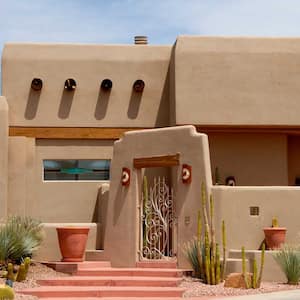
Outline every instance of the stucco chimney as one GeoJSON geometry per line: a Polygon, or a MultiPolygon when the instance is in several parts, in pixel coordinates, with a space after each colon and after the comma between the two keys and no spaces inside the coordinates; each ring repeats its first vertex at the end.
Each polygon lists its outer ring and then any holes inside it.
{"type": "Polygon", "coordinates": [[[148,44],[148,40],[147,36],[135,36],[134,39],[136,45],[146,45],[148,44]]]}

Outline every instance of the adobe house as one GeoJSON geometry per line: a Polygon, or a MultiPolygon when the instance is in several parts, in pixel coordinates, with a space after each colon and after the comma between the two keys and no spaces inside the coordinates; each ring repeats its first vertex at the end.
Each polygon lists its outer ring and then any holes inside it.
{"type": "MultiPolygon", "coordinates": [[[[300,177],[300,101],[300,38],[236,38],[179,36],[174,45],[160,46],[148,45],[143,37],[134,45],[90,45],[9,43],[5,45],[2,58],[2,94],[0,102],[0,214],[2,219],[11,214],[30,215],[45,222],[47,237],[39,254],[38,259],[59,259],[55,227],[60,224],[81,224],[90,226],[87,256],[91,259],[110,259],[115,266],[133,266],[138,260],[158,258],[146,251],[145,233],[156,232],[146,229],[145,220],[156,220],[142,215],[146,205],[143,195],[143,176],[147,175],[150,193],[157,195],[162,184],[168,220],[163,216],[168,233],[167,245],[160,255],[177,258],[179,266],[187,266],[182,251],[182,245],[196,234],[197,212],[200,206],[200,187],[202,181],[215,199],[217,220],[226,219],[228,235],[228,248],[240,248],[242,244],[249,249],[257,249],[263,238],[262,228],[269,225],[273,216],[278,216],[280,225],[288,227],[287,241],[293,241],[298,237],[300,221],[298,216],[300,193],[299,185],[300,177]],[[223,185],[229,180],[233,180],[236,186],[223,185]]],[[[163,244],[164,238],[157,238],[163,244]]]]}

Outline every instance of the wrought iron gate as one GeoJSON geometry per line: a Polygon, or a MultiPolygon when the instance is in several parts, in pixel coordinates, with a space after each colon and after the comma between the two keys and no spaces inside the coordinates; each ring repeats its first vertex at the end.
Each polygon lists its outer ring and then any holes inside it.
{"type": "Polygon", "coordinates": [[[175,210],[173,198],[173,189],[168,186],[165,179],[166,178],[154,178],[154,182],[153,187],[147,188],[147,193],[143,192],[141,211],[141,241],[140,249],[141,259],[162,259],[175,256],[176,252],[174,247],[176,234],[175,231],[175,210]]]}

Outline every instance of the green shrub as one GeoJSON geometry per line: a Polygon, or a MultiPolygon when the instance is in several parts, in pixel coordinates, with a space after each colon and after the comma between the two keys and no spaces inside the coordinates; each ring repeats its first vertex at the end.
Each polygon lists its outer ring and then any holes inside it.
{"type": "Polygon", "coordinates": [[[31,257],[33,252],[39,247],[43,239],[43,227],[41,222],[29,217],[12,216],[8,218],[7,222],[0,228],[0,263],[7,265],[8,262],[12,262],[21,263],[25,257],[31,257]]]}
{"type": "Polygon", "coordinates": [[[295,247],[288,245],[283,245],[281,249],[276,253],[275,252],[274,257],[276,261],[277,262],[287,278],[288,284],[296,285],[299,283],[300,277],[300,251],[299,247],[295,247]]]}
{"type": "Polygon", "coordinates": [[[196,277],[199,278],[203,279],[201,275],[202,273],[200,269],[201,268],[199,260],[199,254],[202,253],[201,244],[196,238],[184,244],[184,248],[183,248],[185,256],[186,256],[192,267],[194,271],[196,277]]]}

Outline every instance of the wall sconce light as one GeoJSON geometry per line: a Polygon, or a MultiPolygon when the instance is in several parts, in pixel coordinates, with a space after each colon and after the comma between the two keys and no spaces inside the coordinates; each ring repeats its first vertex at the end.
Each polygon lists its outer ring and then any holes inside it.
{"type": "Polygon", "coordinates": [[[38,91],[42,89],[43,83],[42,79],[38,78],[33,78],[31,84],[31,88],[36,91],[38,91]]]}
{"type": "Polygon", "coordinates": [[[122,167],[122,175],[121,182],[123,186],[129,186],[130,182],[130,169],[124,167],[123,169],[122,167]]]}
{"type": "Polygon", "coordinates": [[[69,91],[71,91],[75,90],[76,86],[76,81],[74,79],[70,78],[66,80],[65,83],[64,88],[69,91]]]}
{"type": "Polygon", "coordinates": [[[144,81],[140,79],[138,80],[137,80],[134,82],[133,87],[134,91],[139,93],[143,92],[145,85],[144,81]]]}
{"type": "Polygon", "coordinates": [[[188,184],[190,184],[192,180],[192,168],[191,166],[187,164],[183,164],[182,167],[182,182],[188,184]]]}
{"type": "Polygon", "coordinates": [[[103,90],[108,91],[112,89],[112,85],[113,85],[112,81],[109,79],[104,79],[101,83],[101,87],[103,90]]]}

